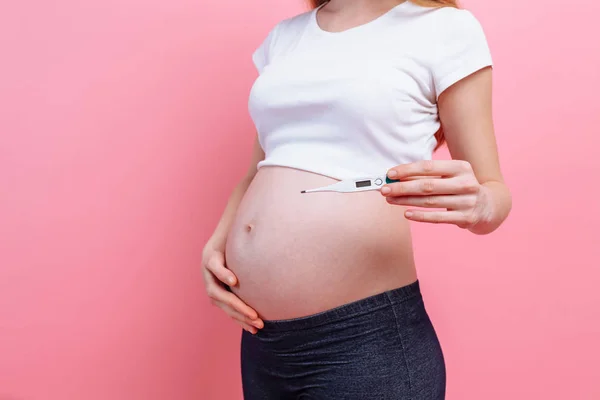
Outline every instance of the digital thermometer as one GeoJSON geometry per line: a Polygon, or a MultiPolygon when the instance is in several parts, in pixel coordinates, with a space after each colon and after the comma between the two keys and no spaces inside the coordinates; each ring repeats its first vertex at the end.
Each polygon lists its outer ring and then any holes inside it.
{"type": "Polygon", "coordinates": [[[382,176],[378,177],[364,178],[342,180],[327,186],[306,190],[301,191],[301,193],[323,192],[327,191],[348,193],[351,192],[358,192],[374,190],[378,190],[385,184],[389,184],[399,182],[399,180],[390,179],[386,176],[382,176]]]}

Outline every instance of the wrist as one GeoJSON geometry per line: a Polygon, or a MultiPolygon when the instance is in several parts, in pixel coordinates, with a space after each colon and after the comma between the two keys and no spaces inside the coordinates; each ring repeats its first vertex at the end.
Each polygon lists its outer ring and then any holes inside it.
{"type": "Polygon", "coordinates": [[[480,235],[488,234],[494,231],[501,225],[508,215],[511,207],[511,201],[510,194],[506,186],[501,182],[492,181],[481,184],[480,195],[480,199],[478,202],[478,211],[479,215],[475,224],[467,230],[473,233],[480,235]]]}

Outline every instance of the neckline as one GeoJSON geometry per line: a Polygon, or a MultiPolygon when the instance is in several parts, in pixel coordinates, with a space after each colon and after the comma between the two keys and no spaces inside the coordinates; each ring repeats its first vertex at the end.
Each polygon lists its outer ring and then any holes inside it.
{"type": "Polygon", "coordinates": [[[328,3],[326,2],[313,9],[311,15],[311,20],[313,25],[318,32],[324,35],[337,36],[343,35],[366,28],[379,22],[383,20],[387,17],[395,12],[400,9],[407,6],[410,2],[410,0],[404,0],[402,3],[398,4],[379,16],[373,19],[362,24],[351,27],[341,31],[328,31],[322,28],[319,24],[317,17],[318,11],[328,3]]]}

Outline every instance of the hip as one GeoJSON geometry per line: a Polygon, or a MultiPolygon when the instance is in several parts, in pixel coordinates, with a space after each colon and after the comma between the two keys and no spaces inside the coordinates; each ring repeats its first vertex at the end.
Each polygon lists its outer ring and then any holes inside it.
{"type": "Polygon", "coordinates": [[[305,393],[309,398],[380,399],[443,399],[445,390],[445,363],[438,337],[426,310],[419,286],[419,281],[384,292],[319,313],[300,318],[281,320],[266,320],[264,328],[254,335],[244,332],[242,338],[242,371],[246,393],[256,390],[255,383],[264,380],[268,384],[264,390],[275,390],[281,393],[305,393]]]}

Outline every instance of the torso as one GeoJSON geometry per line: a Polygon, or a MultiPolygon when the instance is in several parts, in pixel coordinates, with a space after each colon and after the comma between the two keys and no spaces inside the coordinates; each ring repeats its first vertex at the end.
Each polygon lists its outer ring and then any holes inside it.
{"type": "Polygon", "coordinates": [[[378,191],[345,194],[328,192],[301,194],[301,190],[326,185],[336,180],[316,174],[284,167],[264,167],[259,170],[240,204],[226,244],[226,265],[237,275],[240,284],[232,290],[265,319],[288,319],[313,314],[390,289],[414,282],[416,278],[409,225],[403,216],[403,207],[389,205],[378,191]]]}
{"type": "Polygon", "coordinates": [[[232,290],[264,319],[289,319],[321,312],[349,302],[414,282],[416,278],[409,225],[403,214],[403,207],[388,204],[378,191],[354,193],[299,193],[305,189],[323,186],[340,179],[382,175],[396,165],[431,158],[436,142],[434,135],[440,126],[436,95],[470,69],[489,63],[489,54],[480,25],[468,11],[448,8],[436,10],[405,2],[371,23],[339,33],[328,33],[318,26],[315,12],[305,13],[280,23],[252,56],[261,75],[254,84],[250,94],[249,109],[267,158],[258,163],[258,171],[240,204],[226,243],[226,264],[239,278],[239,285],[232,290]],[[463,67],[455,60],[474,60],[463,67]]]}

